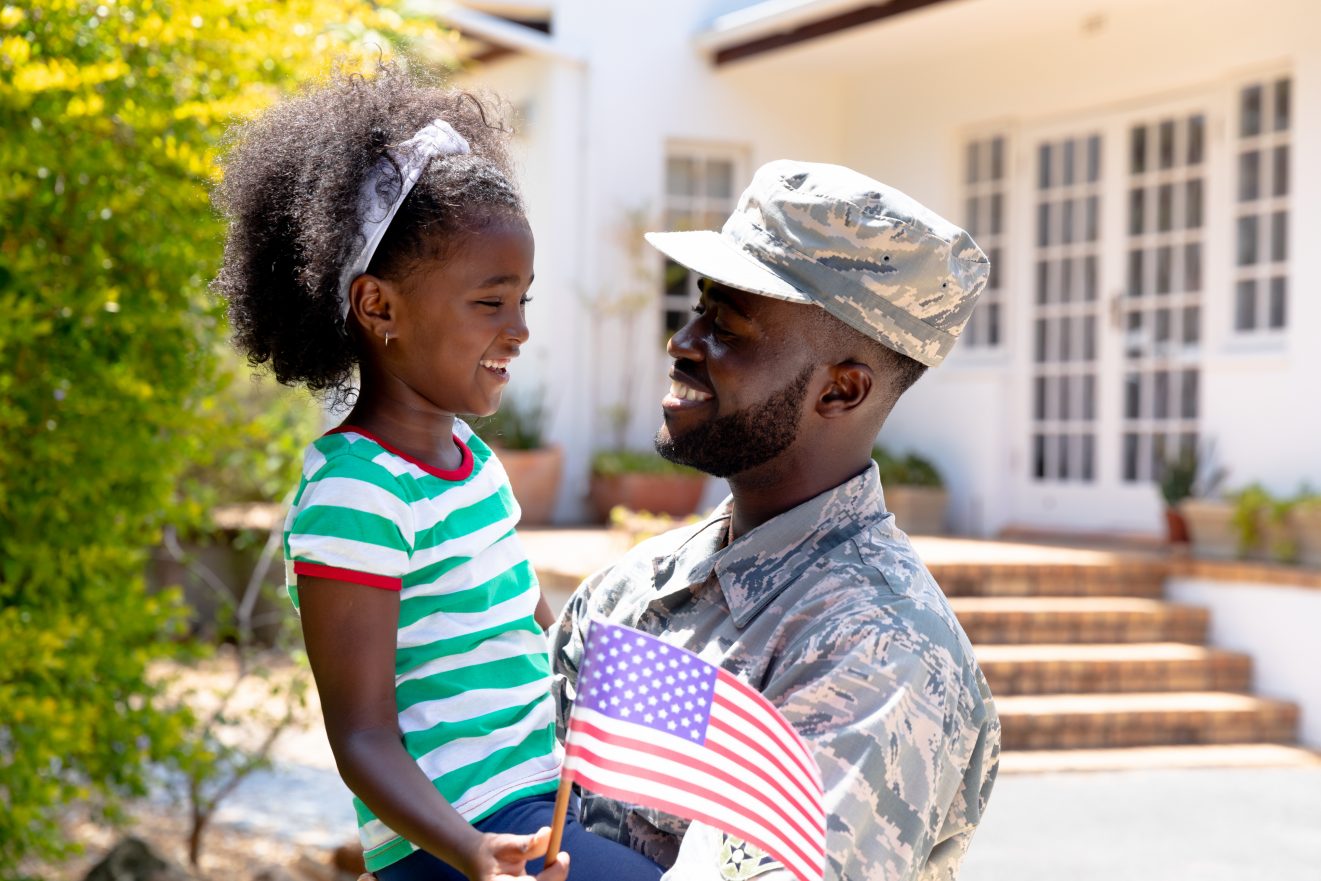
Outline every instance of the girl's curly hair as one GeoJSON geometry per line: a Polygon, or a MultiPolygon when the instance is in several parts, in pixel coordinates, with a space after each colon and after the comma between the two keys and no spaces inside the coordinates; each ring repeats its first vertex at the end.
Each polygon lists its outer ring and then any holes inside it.
{"type": "Polygon", "coordinates": [[[524,214],[504,146],[510,132],[493,113],[492,102],[465,91],[439,87],[395,64],[385,63],[370,77],[339,72],[322,84],[230,131],[223,180],[213,195],[229,226],[222,265],[211,289],[226,300],[236,343],[254,366],[268,364],[280,382],[328,394],[343,403],[351,393],[360,349],[340,318],[338,287],[341,270],[361,245],[358,205],[362,181],[391,145],[402,142],[436,118],[444,119],[469,142],[471,153],[434,158],[400,208],[368,268],[376,276],[398,281],[421,259],[444,259],[462,237],[494,221],[524,214]]]}

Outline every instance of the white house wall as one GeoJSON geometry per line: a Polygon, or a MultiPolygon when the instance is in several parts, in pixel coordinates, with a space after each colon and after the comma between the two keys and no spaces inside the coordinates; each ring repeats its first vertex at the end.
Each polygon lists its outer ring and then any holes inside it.
{"type": "MultiPolygon", "coordinates": [[[[844,162],[901,188],[956,220],[962,206],[962,148],[965,138],[985,132],[1020,132],[1136,113],[1189,96],[1212,96],[1210,137],[1218,148],[1218,167],[1208,175],[1208,230],[1203,325],[1200,430],[1215,441],[1217,459],[1230,467],[1233,486],[1260,479],[1276,492],[1294,491],[1303,479],[1321,487],[1321,348],[1313,339],[1321,314],[1321,298],[1302,261],[1321,225],[1321,51],[1321,4],[1304,0],[1129,2],[1059,2],[1055,0],[962,0],[742,63],[748,71],[787,67],[834,76],[847,67],[844,162]],[[1230,224],[1233,151],[1225,146],[1237,84],[1258,73],[1293,75],[1293,115],[1289,319],[1286,337],[1266,344],[1233,338],[1230,224]]],[[[1026,473],[1029,435],[1023,404],[1027,383],[1026,248],[1017,248],[1006,298],[1008,346],[999,355],[962,351],[924,378],[894,414],[881,439],[899,448],[916,448],[936,459],[951,484],[955,526],[986,535],[1006,526],[1156,532],[1160,506],[1152,487],[1138,487],[1114,497],[1109,510],[1090,502],[1086,486],[1063,486],[1017,506],[1007,476],[1026,473]]],[[[1009,240],[1030,234],[1030,205],[1014,204],[1011,194],[1009,240]]],[[[1102,301],[1120,289],[1122,267],[1102,267],[1102,301]]],[[[1118,406],[1115,377],[1102,376],[1102,401],[1118,406]]],[[[1019,149],[1015,175],[1031,174],[1030,152],[1019,149]]],[[[1122,221],[1111,205],[1104,229],[1122,234],[1122,221]]]]}
{"type": "MultiPolygon", "coordinates": [[[[592,0],[560,0],[554,16],[554,39],[587,60],[584,67],[555,61],[508,57],[474,70],[463,81],[499,91],[528,111],[518,155],[537,247],[537,280],[528,318],[533,335],[524,361],[538,369],[514,377],[513,393],[541,385],[554,412],[551,435],[567,447],[566,476],[557,511],[561,521],[582,517],[590,454],[613,443],[603,410],[614,402],[620,371],[633,371],[625,444],[647,450],[660,421],[660,400],[668,384],[660,306],[651,303],[638,312],[631,335],[617,319],[593,317],[621,293],[635,286],[635,269],[619,241],[627,213],[641,211],[655,218],[648,228],[659,228],[667,145],[674,143],[726,145],[739,149],[746,161],[744,174],[767,160],[788,156],[837,159],[842,153],[842,89],[800,80],[791,70],[762,76],[717,73],[693,45],[693,37],[708,15],[705,0],[674,0],[664,3],[609,3],[592,0]]],[[[661,257],[646,249],[647,271],[658,277],[661,257]]]]}
{"type": "MultiPolygon", "coordinates": [[[[963,141],[982,132],[1015,134],[1144,111],[1191,96],[1207,98],[1217,168],[1208,175],[1208,227],[1203,327],[1200,426],[1239,485],[1260,478],[1276,491],[1293,490],[1303,478],[1321,487],[1320,347],[1310,337],[1321,322],[1321,298],[1299,259],[1321,226],[1321,120],[1321,4],[1306,0],[1162,0],[957,0],[717,68],[695,46],[694,37],[711,17],[708,0],[666,2],[559,0],[554,17],[554,39],[586,63],[507,58],[482,67],[472,78],[505,93],[529,111],[520,159],[538,250],[529,365],[553,412],[552,435],[569,449],[568,473],[559,508],[561,520],[580,515],[590,452],[611,443],[601,413],[625,364],[637,373],[626,443],[645,449],[657,424],[665,371],[659,306],[643,309],[631,337],[618,324],[594,319],[598,303],[631,286],[632,265],[617,239],[627,211],[660,212],[667,144],[729,145],[744,152],[744,178],[763,161],[785,156],[849,164],[903,189],[953,219],[960,219],[963,141]],[[1238,83],[1251,75],[1277,72],[1293,78],[1290,314],[1287,334],[1265,348],[1233,339],[1228,213],[1232,158],[1225,129],[1238,83]]],[[[1007,345],[997,353],[959,351],[902,400],[881,438],[893,447],[919,449],[939,464],[953,492],[953,525],[964,531],[990,535],[1008,525],[1085,530],[1156,531],[1160,508],[1151,486],[1132,487],[1099,506],[1084,485],[1025,495],[1020,487],[1028,466],[1026,407],[1028,319],[1012,288],[1005,291],[1007,345]]],[[[1031,207],[1011,200],[1009,239],[1016,263],[1028,263],[1013,242],[1029,228],[1031,207]]],[[[1102,297],[1109,300],[1123,268],[1102,266],[1102,297]]],[[[1117,381],[1102,378],[1102,407],[1118,407],[1117,381]]],[[[1122,233],[1120,213],[1106,206],[1105,234],[1122,233]]]]}

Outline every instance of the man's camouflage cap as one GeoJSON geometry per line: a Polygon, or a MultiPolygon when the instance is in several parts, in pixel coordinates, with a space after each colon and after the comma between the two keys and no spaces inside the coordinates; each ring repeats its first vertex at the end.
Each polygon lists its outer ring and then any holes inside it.
{"type": "Polygon", "coordinates": [[[721,231],[649,232],[646,240],[673,260],[713,281],[756,294],[819,306],[858,331],[928,366],[937,366],[951,350],[966,324],[988,277],[990,262],[968,233],[897,190],[847,168],[836,165],[780,160],[761,166],[721,231]]]}

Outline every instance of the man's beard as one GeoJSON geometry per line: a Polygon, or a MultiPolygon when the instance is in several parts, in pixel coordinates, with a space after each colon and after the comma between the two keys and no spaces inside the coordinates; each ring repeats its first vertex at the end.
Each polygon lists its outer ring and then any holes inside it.
{"type": "Polygon", "coordinates": [[[808,367],[785,387],[762,402],[714,419],[688,430],[676,437],[663,429],[655,438],[656,451],[664,458],[675,463],[692,467],[716,477],[730,477],[769,462],[790,447],[798,436],[802,406],[814,368],[808,367]]]}

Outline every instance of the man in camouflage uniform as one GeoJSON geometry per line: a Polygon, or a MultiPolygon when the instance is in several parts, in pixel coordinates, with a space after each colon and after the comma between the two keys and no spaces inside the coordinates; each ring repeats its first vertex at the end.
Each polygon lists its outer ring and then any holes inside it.
{"type": "MultiPolygon", "coordinates": [[[[997,767],[1000,729],[989,691],[965,635],[944,596],[885,507],[871,445],[895,401],[927,367],[939,364],[957,339],[986,280],[989,262],[967,234],[894,189],[838,166],[779,161],[761,168],[721,232],[649,233],[650,244],[703,277],[698,314],[668,344],[674,363],[656,448],[666,457],[729,479],[732,495],[704,522],[645,541],[618,564],[589,578],[576,592],[551,633],[561,724],[567,717],[590,617],[634,626],[696,653],[759,689],[810,743],[823,774],[827,812],[827,879],[849,881],[953,878],[985,808],[997,767]]],[[[706,825],[585,794],[581,819],[593,831],[629,844],[667,866],[670,881],[789,877],[783,868],[751,846],[706,825]]]]}

